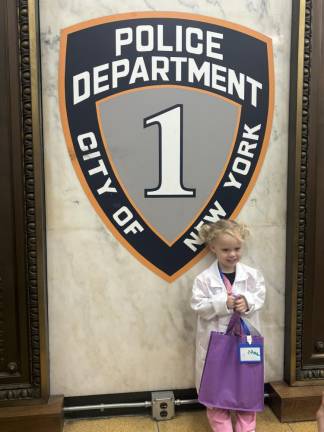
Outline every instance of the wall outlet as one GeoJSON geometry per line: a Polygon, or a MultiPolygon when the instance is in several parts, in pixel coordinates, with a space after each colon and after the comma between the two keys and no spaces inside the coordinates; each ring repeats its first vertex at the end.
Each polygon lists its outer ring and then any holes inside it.
{"type": "Polygon", "coordinates": [[[161,391],[157,392],[152,392],[152,418],[159,421],[164,420],[169,420],[175,416],[175,402],[174,393],[171,391],[161,391]]]}

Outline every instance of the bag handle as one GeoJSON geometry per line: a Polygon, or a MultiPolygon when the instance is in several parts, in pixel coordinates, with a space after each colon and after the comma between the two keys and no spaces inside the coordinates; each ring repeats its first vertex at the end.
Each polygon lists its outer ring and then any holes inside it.
{"type": "Polygon", "coordinates": [[[241,320],[240,316],[238,312],[233,312],[233,313],[228,324],[228,326],[226,332],[227,335],[233,335],[242,336],[241,320]]]}
{"type": "Polygon", "coordinates": [[[226,333],[228,335],[235,335],[237,336],[250,335],[251,333],[249,328],[238,312],[234,312],[232,315],[227,328],[226,333]]]}

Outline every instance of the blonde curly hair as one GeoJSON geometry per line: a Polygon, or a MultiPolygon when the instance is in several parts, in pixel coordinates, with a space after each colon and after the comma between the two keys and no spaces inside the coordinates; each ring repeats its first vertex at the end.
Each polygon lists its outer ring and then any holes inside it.
{"type": "Polygon", "coordinates": [[[199,231],[199,236],[201,240],[209,246],[217,239],[220,234],[227,234],[237,239],[241,242],[245,241],[249,234],[249,231],[246,225],[235,221],[230,219],[220,219],[214,223],[207,223],[202,226],[199,231]]]}

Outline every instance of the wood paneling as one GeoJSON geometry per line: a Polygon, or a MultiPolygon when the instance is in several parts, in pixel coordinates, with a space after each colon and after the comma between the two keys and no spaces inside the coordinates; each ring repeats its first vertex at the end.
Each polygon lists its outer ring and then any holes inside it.
{"type": "Polygon", "coordinates": [[[282,422],[310,421],[316,419],[316,412],[320,405],[322,392],[324,390],[324,386],[304,386],[300,387],[292,386],[282,382],[276,382],[271,384],[269,403],[269,406],[279,419],[282,422]]]}
{"type": "Polygon", "coordinates": [[[43,187],[44,180],[42,163],[41,126],[39,104],[39,60],[36,49],[38,43],[37,34],[37,5],[32,1],[21,1],[1,0],[0,6],[0,90],[2,105],[0,112],[0,227],[0,404],[7,405],[22,403],[27,400],[47,400],[49,393],[46,303],[44,198],[43,187]]]}
{"type": "Polygon", "coordinates": [[[0,430],[4,432],[59,432],[63,430],[63,397],[50,397],[47,403],[37,404],[25,406],[11,407],[0,409],[0,430]]]}
{"type": "Polygon", "coordinates": [[[324,276],[323,268],[324,258],[324,150],[323,142],[324,138],[324,78],[323,74],[324,60],[323,51],[324,37],[323,33],[324,17],[324,10],[322,1],[314,3],[313,20],[312,49],[311,60],[312,64],[311,71],[310,100],[309,134],[308,147],[306,213],[305,270],[303,301],[302,369],[310,368],[321,369],[318,375],[324,378],[324,276]]]}
{"type": "Polygon", "coordinates": [[[2,2],[0,8],[0,29],[1,35],[0,64],[5,66],[0,68],[0,92],[2,96],[3,106],[0,116],[1,153],[0,164],[0,198],[1,202],[0,213],[0,355],[0,389],[7,385],[19,382],[24,383],[29,382],[28,351],[27,339],[28,333],[28,326],[26,309],[27,299],[25,286],[24,219],[24,200],[22,160],[23,156],[23,149],[21,145],[20,89],[20,84],[18,60],[18,45],[17,32],[13,33],[13,22],[17,26],[15,9],[2,2]]]}
{"type": "Polygon", "coordinates": [[[324,254],[324,150],[323,146],[324,130],[324,116],[323,41],[323,0],[302,0],[293,3],[292,43],[291,53],[290,112],[288,186],[287,244],[285,334],[285,381],[292,385],[321,385],[324,381],[324,274],[322,270],[324,254]]]}

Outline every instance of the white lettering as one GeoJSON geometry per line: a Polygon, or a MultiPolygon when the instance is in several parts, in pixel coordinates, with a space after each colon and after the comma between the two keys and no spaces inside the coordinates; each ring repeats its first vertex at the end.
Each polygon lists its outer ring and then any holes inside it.
{"type": "Polygon", "coordinates": [[[86,71],[79,74],[73,76],[73,101],[74,105],[75,105],[86,99],[90,97],[90,72],[86,71]],[[83,92],[82,94],[81,86],[83,83],[83,92]]]}
{"type": "Polygon", "coordinates": [[[95,174],[101,173],[105,176],[109,175],[106,167],[102,159],[99,159],[98,162],[98,166],[89,170],[88,172],[91,176],[95,174]]]}
{"type": "Polygon", "coordinates": [[[229,179],[230,181],[224,183],[224,187],[230,187],[232,186],[238,188],[236,189],[240,189],[240,188],[242,184],[235,179],[234,175],[230,172],[229,177],[229,179]]]}
{"type": "Polygon", "coordinates": [[[128,28],[116,29],[116,40],[115,44],[116,52],[116,56],[120,56],[121,54],[121,47],[124,46],[129,45],[132,43],[133,39],[133,33],[131,27],[126,27],[128,28]]]}
{"type": "MultiPolygon", "coordinates": [[[[193,230],[190,234],[190,236],[193,238],[187,238],[184,240],[184,244],[189,247],[192,251],[196,252],[197,251],[197,247],[194,245],[202,245],[203,243],[203,242],[199,237],[193,230]]],[[[199,230],[204,223],[204,221],[201,221],[194,227],[198,232],[199,230]]]]}
{"type": "Polygon", "coordinates": [[[194,78],[196,78],[197,82],[200,82],[203,77],[204,79],[204,85],[206,86],[210,86],[210,66],[209,62],[203,62],[203,63],[199,69],[194,59],[190,58],[188,60],[188,81],[190,82],[194,82],[194,78]]]}
{"type": "Polygon", "coordinates": [[[137,27],[136,28],[136,48],[138,52],[149,52],[153,50],[154,46],[154,34],[153,27],[150,25],[141,25],[137,27]],[[145,44],[145,39],[147,39],[147,41],[145,44]]]}
{"type": "Polygon", "coordinates": [[[246,175],[249,171],[251,164],[251,162],[245,159],[238,157],[235,158],[232,169],[233,171],[239,174],[246,175]],[[241,165],[242,167],[238,166],[241,165]]]}
{"type": "Polygon", "coordinates": [[[247,75],[246,81],[251,84],[251,104],[255,107],[257,107],[257,92],[259,88],[261,90],[263,86],[262,85],[261,83],[255,80],[248,76],[247,75]]]}
{"type": "Polygon", "coordinates": [[[166,29],[162,23],[154,25],[140,25],[133,28],[129,27],[115,29],[115,48],[116,58],[109,63],[107,62],[73,76],[73,101],[74,105],[86,100],[92,95],[96,95],[119,87],[125,77],[130,85],[139,81],[146,82],[153,81],[203,83],[204,86],[235,97],[256,107],[261,99],[263,87],[262,83],[240,72],[227,67],[221,63],[223,61],[222,44],[224,37],[222,33],[207,31],[197,27],[185,27],[178,25],[171,29],[166,29]],[[154,55],[141,57],[139,53],[153,52],[157,54],[168,53],[164,56],[154,55]],[[177,56],[171,56],[172,52],[177,52],[177,56]],[[128,52],[132,48],[133,56],[128,52]],[[202,56],[200,61],[197,56],[202,56]]]}
{"type": "MultiPolygon", "coordinates": [[[[226,217],[226,213],[218,201],[215,201],[214,204],[215,208],[211,208],[209,211],[209,215],[207,215],[194,227],[198,232],[200,228],[205,222],[210,222],[212,223],[217,222],[220,218],[221,217],[226,217]]],[[[197,249],[196,245],[200,245],[204,243],[203,242],[199,237],[193,230],[190,234],[191,238],[187,238],[184,240],[184,244],[189,247],[192,251],[196,252],[198,250],[197,249]]]]}
{"type": "Polygon", "coordinates": [[[193,42],[193,36],[196,36],[197,41],[198,40],[202,40],[203,38],[203,33],[201,29],[192,27],[188,27],[186,30],[186,49],[188,53],[195,54],[199,55],[203,53],[203,44],[201,43],[197,43],[194,47],[193,42]]]}
{"type": "Polygon", "coordinates": [[[112,87],[114,88],[118,87],[118,82],[119,78],[126,77],[129,73],[129,60],[127,59],[123,59],[115,61],[112,64],[112,87]]]}
{"type": "Polygon", "coordinates": [[[89,149],[93,149],[97,148],[97,141],[95,136],[93,132],[90,132],[79,135],[77,138],[79,145],[80,149],[83,151],[88,151],[89,149]],[[89,143],[90,144],[86,145],[85,141],[88,141],[89,139],[89,143]]]}
{"type": "Polygon", "coordinates": [[[223,60],[223,54],[215,52],[214,53],[214,49],[219,51],[220,47],[220,43],[214,41],[214,39],[223,39],[223,34],[210,31],[207,31],[206,38],[206,54],[208,57],[220,60],[223,60]]]}
{"type": "Polygon", "coordinates": [[[158,25],[157,28],[157,50],[160,51],[173,51],[173,46],[168,45],[164,45],[164,26],[162,25],[158,25]]]}
{"type": "Polygon", "coordinates": [[[257,143],[255,143],[251,144],[246,141],[241,141],[239,145],[238,152],[236,152],[244,156],[252,158],[254,155],[251,151],[250,153],[250,149],[254,149],[257,147],[257,143]]]}
{"type": "Polygon", "coordinates": [[[160,75],[161,79],[164,81],[169,81],[168,75],[167,75],[169,71],[169,63],[168,58],[164,57],[152,57],[152,80],[158,80],[158,75],[160,75]],[[157,65],[160,64],[160,66],[157,65]]]}
{"type": "Polygon", "coordinates": [[[182,52],[182,26],[177,25],[176,28],[176,51],[178,52],[182,52]]]}
{"type": "Polygon", "coordinates": [[[257,140],[259,139],[259,135],[255,135],[255,132],[259,131],[261,128],[261,124],[258,125],[253,128],[251,128],[246,124],[244,124],[244,128],[245,132],[243,134],[243,138],[253,140],[257,140]]]}
{"type": "Polygon", "coordinates": [[[132,73],[129,83],[132,84],[138,79],[143,79],[143,81],[149,81],[149,77],[146,68],[145,63],[143,57],[137,57],[135,63],[132,73]]]}
{"type": "Polygon", "coordinates": [[[97,94],[107,90],[109,90],[109,84],[103,85],[99,84],[108,81],[108,75],[99,75],[100,73],[101,72],[109,69],[109,64],[107,63],[102,65],[94,67],[93,70],[93,84],[94,94],[97,94]]]}
{"type": "Polygon", "coordinates": [[[113,214],[113,218],[117,223],[119,226],[123,226],[129,222],[133,217],[133,215],[129,209],[125,206],[123,206],[113,214]]]}
{"type": "MultiPolygon", "coordinates": [[[[125,206],[123,206],[113,214],[113,218],[117,223],[118,225],[122,227],[124,226],[133,219],[133,215],[131,211],[125,206]]],[[[131,223],[124,229],[124,233],[127,234],[131,232],[134,234],[138,233],[136,232],[141,232],[145,229],[135,220],[131,223]]]]}
{"type": "Polygon", "coordinates": [[[101,156],[101,153],[98,151],[94,152],[93,152],[83,155],[83,160],[88,160],[97,158],[101,156]]]}
{"type": "Polygon", "coordinates": [[[182,64],[187,62],[187,58],[183,57],[172,57],[171,56],[170,61],[175,63],[176,65],[176,81],[182,81],[182,64]]]}
{"type": "Polygon", "coordinates": [[[234,87],[238,97],[242,100],[244,100],[245,94],[245,76],[243,73],[239,73],[239,80],[234,70],[230,69],[228,69],[228,93],[231,95],[235,94],[234,93],[234,87]]]}
{"type": "Polygon", "coordinates": [[[215,201],[214,204],[216,208],[212,208],[209,210],[210,216],[206,215],[203,219],[208,222],[213,223],[217,222],[220,218],[220,217],[224,217],[226,216],[226,212],[225,211],[219,203],[218,201],[215,201]]]}
{"type": "Polygon", "coordinates": [[[133,232],[131,233],[136,234],[138,232],[142,232],[144,229],[142,225],[141,226],[137,220],[135,220],[127,226],[124,230],[124,233],[127,234],[130,232],[133,232]]]}
{"type": "Polygon", "coordinates": [[[100,195],[102,195],[104,193],[116,193],[117,191],[115,187],[110,187],[110,186],[112,182],[111,178],[109,177],[107,181],[105,183],[101,188],[97,189],[97,193],[100,195]]]}
{"type": "Polygon", "coordinates": [[[219,90],[223,92],[226,92],[226,87],[217,83],[221,82],[224,83],[226,82],[226,77],[219,74],[219,72],[223,72],[226,73],[226,67],[221,66],[214,64],[212,64],[212,88],[219,90]]]}

